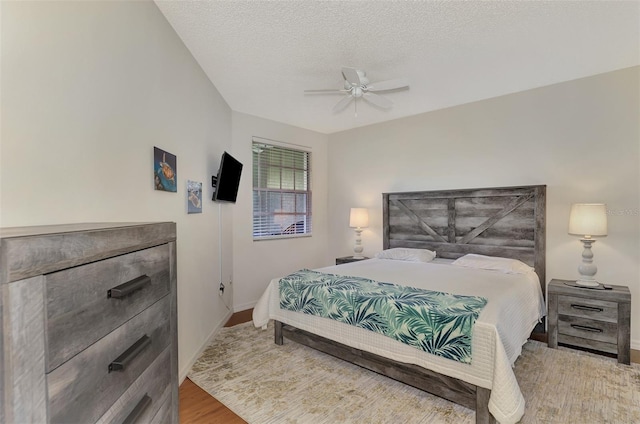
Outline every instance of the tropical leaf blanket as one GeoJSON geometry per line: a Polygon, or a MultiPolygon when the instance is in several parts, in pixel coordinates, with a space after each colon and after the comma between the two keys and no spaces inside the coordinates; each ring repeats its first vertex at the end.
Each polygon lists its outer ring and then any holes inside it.
{"type": "Polygon", "coordinates": [[[379,333],[429,353],[464,363],[471,363],[471,339],[474,323],[487,302],[485,298],[474,296],[465,296],[404,286],[357,277],[342,276],[303,269],[281,279],[279,283],[280,301],[280,308],[328,318],[379,333]]]}

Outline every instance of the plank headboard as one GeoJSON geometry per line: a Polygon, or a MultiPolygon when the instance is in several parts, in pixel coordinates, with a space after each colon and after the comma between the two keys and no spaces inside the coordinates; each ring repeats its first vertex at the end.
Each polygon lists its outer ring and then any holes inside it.
{"type": "Polygon", "coordinates": [[[531,186],[392,193],[383,193],[383,248],[408,247],[435,250],[439,257],[454,259],[468,253],[472,253],[518,259],[534,268],[539,277],[543,293],[545,293],[545,255],[546,185],[531,186]]]}

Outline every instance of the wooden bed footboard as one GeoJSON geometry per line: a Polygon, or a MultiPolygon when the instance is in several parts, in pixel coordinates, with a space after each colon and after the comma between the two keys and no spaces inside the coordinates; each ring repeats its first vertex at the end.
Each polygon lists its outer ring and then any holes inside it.
{"type": "Polygon", "coordinates": [[[300,344],[307,346],[409,385],[424,391],[451,401],[476,411],[476,424],[496,424],[495,418],[488,411],[488,404],[491,390],[473,385],[464,381],[437,373],[418,366],[394,361],[372,353],[353,348],[329,339],[296,328],[276,320],[274,332],[275,344],[282,345],[285,337],[300,344]]]}

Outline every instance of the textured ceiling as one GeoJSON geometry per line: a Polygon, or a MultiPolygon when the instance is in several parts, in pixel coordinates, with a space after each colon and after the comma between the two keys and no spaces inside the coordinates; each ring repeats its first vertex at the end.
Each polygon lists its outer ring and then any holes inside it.
{"type": "Polygon", "coordinates": [[[583,77],[640,64],[640,2],[582,1],[470,1],[466,2],[436,1],[413,2],[385,1],[156,1],[157,5],[232,109],[241,112],[325,133],[334,132],[583,77]],[[304,95],[304,89],[337,88],[342,86],[341,66],[364,69],[371,82],[407,77],[411,89],[383,94],[395,103],[391,110],[383,110],[359,101],[357,118],[353,106],[334,114],[330,108],[342,98],[336,94],[304,95]]]}

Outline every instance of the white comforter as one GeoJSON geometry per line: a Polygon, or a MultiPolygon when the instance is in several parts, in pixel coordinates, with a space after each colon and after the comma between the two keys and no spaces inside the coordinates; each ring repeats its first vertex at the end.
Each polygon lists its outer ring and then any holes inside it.
{"type": "Polygon", "coordinates": [[[499,272],[458,267],[441,260],[428,263],[410,262],[380,259],[371,259],[317,270],[329,273],[363,277],[383,282],[388,282],[456,294],[483,296],[489,300],[476,321],[472,339],[472,364],[465,364],[426,353],[377,333],[328,319],[280,309],[278,279],[273,279],[252,312],[255,327],[264,327],[271,318],[355,348],[367,351],[401,362],[410,363],[492,390],[488,409],[500,423],[516,423],[524,413],[524,399],[515,378],[512,367],[534,326],[545,314],[545,307],[537,275],[532,271],[526,274],[506,274],[499,272]]]}

